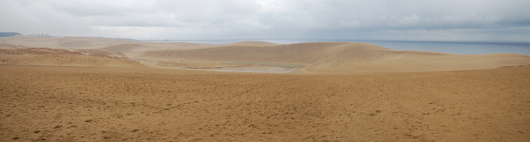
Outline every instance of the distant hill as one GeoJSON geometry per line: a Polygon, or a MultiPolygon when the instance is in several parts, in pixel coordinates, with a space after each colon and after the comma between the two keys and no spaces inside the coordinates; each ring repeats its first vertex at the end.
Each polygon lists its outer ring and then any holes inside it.
{"type": "Polygon", "coordinates": [[[453,54],[431,52],[413,51],[405,51],[395,50],[367,43],[351,42],[321,42],[286,44],[267,44],[251,42],[227,44],[212,48],[190,49],[181,50],[174,48],[170,48],[154,50],[141,50],[137,48],[133,50],[144,52],[135,58],[143,58],[149,60],[182,61],[236,63],[283,64],[293,64],[305,66],[301,72],[316,73],[366,73],[389,72],[412,72],[466,70],[499,68],[500,66],[513,65],[525,65],[530,63],[530,56],[510,53],[473,55],[453,54]]]}
{"type": "Polygon", "coordinates": [[[0,32],[0,37],[9,37],[13,36],[22,35],[20,33],[14,32],[0,32]]]}

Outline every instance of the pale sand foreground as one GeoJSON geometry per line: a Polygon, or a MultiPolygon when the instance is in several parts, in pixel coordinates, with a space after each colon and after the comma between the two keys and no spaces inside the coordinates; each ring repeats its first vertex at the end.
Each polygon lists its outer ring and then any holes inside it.
{"type": "Polygon", "coordinates": [[[0,78],[0,141],[11,141],[15,139],[22,141],[212,141],[216,140],[227,141],[530,141],[530,123],[530,67],[487,70],[419,73],[397,73],[366,75],[300,75],[193,72],[153,69],[138,67],[65,67],[43,66],[5,66],[0,66],[1,73],[0,78]]]}
{"type": "Polygon", "coordinates": [[[0,45],[0,118],[0,141],[530,141],[530,71],[529,56],[513,54],[464,55],[409,51],[398,51],[363,43],[307,43],[286,45],[258,42],[245,42],[222,45],[204,45],[184,43],[146,43],[98,38],[63,38],[45,39],[17,37],[4,40],[0,45]],[[283,74],[216,72],[202,70],[242,70],[246,68],[263,69],[296,67],[295,71],[283,74]],[[241,62],[256,62],[256,65],[236,64],[241,62]],[[293,65],[305,65],[300,68],[293,65]]]}

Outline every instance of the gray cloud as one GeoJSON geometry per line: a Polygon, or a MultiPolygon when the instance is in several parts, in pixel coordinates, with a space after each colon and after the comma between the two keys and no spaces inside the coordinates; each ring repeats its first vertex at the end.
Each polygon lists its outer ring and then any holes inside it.
{"type": "Polygon", "coordinates": [[[0,31],[13,31],[25,34],[48,34],[62,36],[95,36],[146,39],[219,39],[263,38],[270,39],[288,38],[365,39],[414,40],[497,40],[530,41],[530,9],[530,2],[523,0],[468,0],[464,1],[456,0],[436,1],[414,0],[382,0],[378,1],[364,0],[248,0],[234,0],[212,1],[208,0],[182,1],[159,0],[155,1],[145,1],[125,0],[109,1],[105,0],[81,1],[44,0],[30,1],[8,1],[0,1],[0,31]]]}

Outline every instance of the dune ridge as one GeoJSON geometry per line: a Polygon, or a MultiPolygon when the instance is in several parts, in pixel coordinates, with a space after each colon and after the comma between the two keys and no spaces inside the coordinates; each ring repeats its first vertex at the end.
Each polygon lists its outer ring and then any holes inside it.
{"type": "MultiPolygon", "coordinates": [[[[468,55],[415,51],[405,51],[395,50],[367,43],[343,42],[316,42],[289,44],[279,44],[256,41],[249,41],[215,45],[178,42],[143,42],[115,39],[80,37],[68,37],[64,38],[54,37],[50,38],[22,37],[9,38],[0,44],[0,48],[13,49],[36,47],[44,47],[79,51],[84,53],[89,52],[93,53],[100,52],[105,55],[133,60],[147,66],[159,68],[185,70],[194,69],[219,69],[228,71],[233,70],[255,70],[260,73],[259,69],[268,68],[262,64],[296,64],[305,67],[294,70],[290,73],[325,74],[346,74],[402,72],[446,71],[463,70],[492,69],[505,66],[530,65],[530,56],[517,54],[507,53],[476,55],[468,55]],[[233,63],[250,62],[260,63],[247,66],[234,66],[233,63]]],[[[285,68],[286,71],[292,68],[285,68]]]]}
{"type": "Polygon", "coordinates": [[[331,42],[288,44],[279,44],[256,42],[244,42],[216,45],[185,43],[163,43],[141,42],[99,38],[38,38],[16,37],[0,39],[0,126],[0,141],[207,141],[412,141],[416,142],[435,141],[475,141],[479,142],[530,141],[530,87],[530,71],[529,56],[516,54],[465,55],[414,51],[398,51],[365,43],[331,42]]]}
{"type": "Polygon", "coordinates": [[[307,65],[301,72],[314,73],[358,73],[381,72],[411,72],[434,71],[466,70],[481,69],[489,69],[507,65],[523,65],[530,64],[530,56],[515,54],[499,53],[501,54],[473,55],[465,55],[442,53],[415,51],[401,51],[390,49],[367,43],[301,43],[297,44],[284,44],[260,46],[239,46],[229,45],[221,47],[200,49],[178,50],[157,50],[144,52],[140,57],[149,58],[163,59],[167,61],[176,60],[188,60],[208,62],[208,61],[223,62],[260,62],[283,63],[307,65]]]}
{"type": "Polygon", "coordinates": [[[71,51],[62,49],[40,48],[23,48],[21,49],[0,49],[0,64],[11,65],[42,65],[65,66],[135,66],[140,67],[145,65],[137,63],[139,62],[132,61],[126,58],[111,57],[111,56],[97,52],[91,54],[89,51],[91,50],[81,50],[84,52],[75,51],[71,51]]]}

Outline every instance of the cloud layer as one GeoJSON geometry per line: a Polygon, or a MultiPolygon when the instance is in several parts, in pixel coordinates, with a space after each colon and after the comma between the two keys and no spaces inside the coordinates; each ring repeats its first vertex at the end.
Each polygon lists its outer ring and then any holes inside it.
{"type": "Polygon", "coordinates": [[[124,0],[109,1],[105,0],[80,1],[44,0],[30,1],[8,0],[0,2],[0,31],[12,31],[27,34],[47,34],[61,36],[95,36],[142,39],[171,39],[175,40],[192,39],[349,39],[372,40],[485,40],[508,41],[530,41],[530,2],[526,0],[468,0],[464,1],[456,0],[435,1],[427,0],[382,0],[378,1],[366,0],[250,0],[207,0],[183,1],[160,0],[146,1],[124,0]]]}

